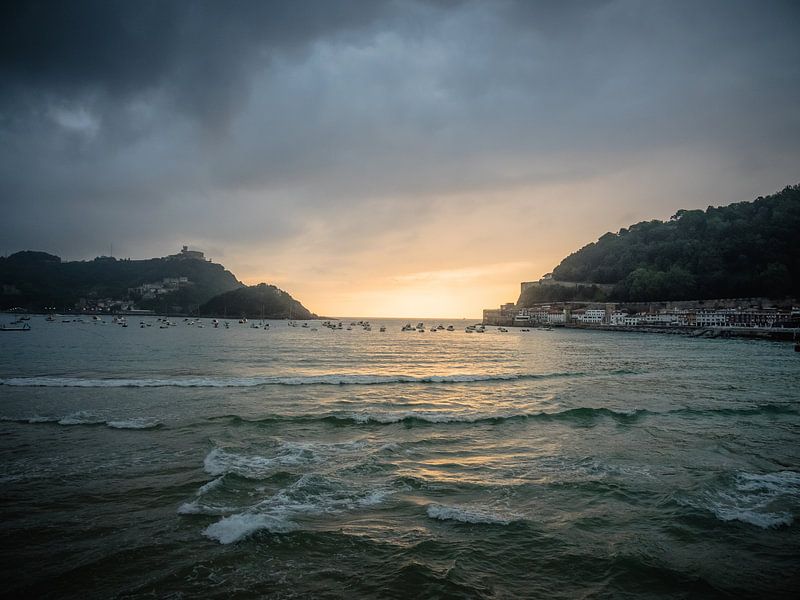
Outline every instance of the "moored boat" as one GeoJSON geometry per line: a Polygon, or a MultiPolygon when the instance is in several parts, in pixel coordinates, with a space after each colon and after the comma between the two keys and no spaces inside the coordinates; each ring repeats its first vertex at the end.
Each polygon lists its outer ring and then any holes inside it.
{"type": "Polygon", "coordinates": [[[30,331],[31,327],[29,323],[21,321],[17,321],[12,323],[8,323],[0,325],[0,331],[30,331]]]}

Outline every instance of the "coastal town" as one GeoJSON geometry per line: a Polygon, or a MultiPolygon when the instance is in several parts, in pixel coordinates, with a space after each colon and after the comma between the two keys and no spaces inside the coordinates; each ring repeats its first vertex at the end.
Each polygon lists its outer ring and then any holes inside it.
{"type": "MultiPolygon", "coordinates": [[[[483,314],[484,325],[527,327],[566,327],[638,330],[642,331],[699,329],[725,331],[757,330],[783,331],[788,334],[800,326],[800,307],[790,300],[781,304],[766,298],[734,298],[684,301],[656,302],[601,303],[580,301],[537,303],[527,306],[511,302],[494,309],[484,309],[483,314]]],[[[569,282],[556,282],[547,276],[538,282],[522,282],[521,293],[533,285],[579,285],[569,282]]]]}

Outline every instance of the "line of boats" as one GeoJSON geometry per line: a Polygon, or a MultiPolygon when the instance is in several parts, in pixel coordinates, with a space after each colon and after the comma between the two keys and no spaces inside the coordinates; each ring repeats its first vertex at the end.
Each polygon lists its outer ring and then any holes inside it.
{"type": "MultiPolygon", "coordinates": [[[[346,324],[342,321],[325,320],[320,325],[332,330],[345,330],[349,331],[360,328],[365,331],[372,331],[372,324],[365,320],[354,321],[346,324]]],[[[454,332],[455,328],[452,324],[447,326],[441,324],[437,326],[433,325],[427,328],[423,322],[419,322],[415,327],[410,322],[401,327],[401,332],[429,332],[433,333],[443,331],[454,332]]],[[[30,316],[20,316],[13,322],[0,325],[0,331],[28,331],[32,328],[29,323],[30,316]]],[[[156,327],[160,329],[165,329],[178,326],[178,322],[165,317],[158,317],[153,321],[140,320],[139,324],[140,328],[156,327]]],[[[91,323],[104,325],[108,323],[101,316],[93,315],[88,322],[84,317],[61,318],[61,323],[91,323]]],[[[202,328],[206,327],[206,321],[200,318],[187,318],[182,319],[185,325],[202,328]]],[[[287,326],[297,327],[317,332],[318,328],[306,322],[299,322],[288,319],[287,326]]],[[[230,321],[213,318],[208,322],[211,327],[229,329],[231,325],[230,321]]],[[[467,325],[464,331],[468,333],[483,333],[487,331],[486,326],[482,324],[467,325]]],[[[113,316],[110,324],[126,327],[130,326],[125,316],[113,316]]],[[[270,330],[270,323],[262,321],[250,323],[250,328],[257,329],[270,330]]],[[[46,317],[46,322],[55,322],[59,320],[56,315],[51,314],[46,317]]],[[[249,323],[247,318],[243,317],[238,322],[241,326],[249,323]]],[[[501,333],[507,333],[508,329],[504,327],[499,327],[495,330],[501,333]]],[[[383,325],[379,327],[379,332],[387,332],[387,327],[383,325]]],[[[522,332],[528,332],[531,330],[523,327],[522,332]]],[[[544,329],[553,330],[549,327],[544,329]]]]}

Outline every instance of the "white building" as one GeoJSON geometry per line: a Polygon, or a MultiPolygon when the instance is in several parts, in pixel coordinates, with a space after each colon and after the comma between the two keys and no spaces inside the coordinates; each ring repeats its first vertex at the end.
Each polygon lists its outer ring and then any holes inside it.
{"type": "Polygon", "coordinates": [[[645,315],[642,320],[645,324],[658,326],[671,325],[678,325],[679,321],[678,316],[674,314],[665,312],[663,313],[645,315]]]}
{"type": "Polygon", "coordinates": [[[605,317],[606,313],[605,309],[587,309],[583,315],[580,319],[584,323],[600,324],[604,322],[605,317]]]}
{"type": "Polygon", "coordinates": [[[616,311],[610,315],[610,325],[624,325],[625,318],[629,317],[628,313],[616,311]]]}
{"type": "Polygon", "coordinates": [[[720,327],[728,325],[728,316],[725,312],[713,311],[701,311],[696,313],[695,318],[695,325],[703,327],[720,327]]]}

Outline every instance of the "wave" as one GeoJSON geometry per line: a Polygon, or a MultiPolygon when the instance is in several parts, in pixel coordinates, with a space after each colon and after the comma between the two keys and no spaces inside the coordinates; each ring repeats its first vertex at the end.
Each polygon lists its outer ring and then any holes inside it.
{"type": "Polygon", "coordinates": [[[300,528],[296,523],[279,517],[266,514],[252,514],[244,513],[227,516],[203,529],[203,535],[222,544],[230,544],[240,540],[260,530],[267,530],[274,533],[287,533],[300,528]]]}
{"type": "Polygon", "coordinates": [[[541,420],[546,421],[569,421],[584,422],[604,418],[609,418],[626,423],[631,423],[647,415],[660,414],[642,409],[625,410],[602,408],[580,407],[561,411],[545,412],[505,412],[501,413],[425,411],[385,412],[373,412],[285,415],[272,415],[260,418],[249,419],[235,415],[223,415],[209,418],[209,420],[226,420],[230,425],[321,422],[337,425],[362,425],[369,424],[388,425],[401,423],[409,425],[418,424],[457,424],[461,423],[476,424],[498,424],[508,421],[541,420]]]}
{"type": "Polygon", "coordinates": [[[276,456],[270,458],[256,455],[249,456],[230,452],[220,448],[215,448],[208,453],[204,460],[204,470],[209,474],[216,477],[230,474],[249,479],[260,479],[286,467],[307,464],[314,461],[316,457],[310,449],[300,444],[291,446],[285,443],[276,456]]]}
{"type": "Polygon", "coordinates": [[[681,503],[712,512],[717,519],[725,522],[738,521],[765,529],[773,529],[791,525],[795,519],[793,514],[800,506],[800,473],[792,471],[781,471],[765,474],[737,473],[730,484],[720,489],[707,491],[698,497],[686,499],[681,503]]]}
{"type": "MultiPolygon", "coordinates": [[[[349,482],[316,474],[307,473],[285,488],[240,512],[228,515],[204,529],[202,534],[223,544],[234,543],[262,529],[275,533],[284,533],[300,529],[297,519],[304,516],[329,515],[369,507],[382,503],[394,490],[387,488],[374,488],[365,483],[349,482]]],[[[180,506],[177,513],[185,515],[200,514],[210,515],[225,512],[225,508],[201,503],[196,499],[180,506]]]]}
{"type": "Polygon", "coordinates": [[[163,426],[158,420],[145,417],[137,417],[126,419],[118,419],[110,420],[87,411],[79,411],[62,417],[56,416],[8,417],[0,417],[0,421],[13,422],[23,424],[57,424],[63,426],[98,426],[103,425],[115,429],[125,429],[142,430],[159,428],[163,426]]]}
{"type": "Polygon", "coordinates": [[[55,377],[21,377],[0,379],[0,385],[15,387],[74,387],[87,388],[158,387],[224,388],[253,387],[275,385],[375,385],[404,383],[413,384],[452,384],[491,381],[506,381],[529,380],[584,376],[589,374],[581,372],[560,372],[558,373],[528,374],[464,374],[417,376],[405,375],[330,374],[322,375],[254,377],[198,377],[159,379],[155,378],[130,379],[55,377]]]}
{"type": "Polygon", "coordinates": [[[134,418],[125,420],[106,421],[106,425],[111,428],[120,429],[152,429],[160,427],[161,423],[153,419],[141,418],[134,418]]]}
{"type": "Polygon", "coordinates": [[[754,406],[709,408],[702,409],[694,408],[684,408],[671,411],[674,414],[704,416],[708,415],[735,416],[747,416],[763,414],[788,414],[793,415],[798,414],[798,410],[791,405],[781,404],[762,404],[754,406]]]}
{"type": "Polygon", "coordinates": [[[450,506],[435,504],[427,506],[427,515],[431,518],[441,520],[450,520],[464,523],[479,524],[486,524],[507,525],[514,521],[520,520],[519,515],[504,515],[495,513],[484,509],[470,508],[459,506],[450,506]]]}

